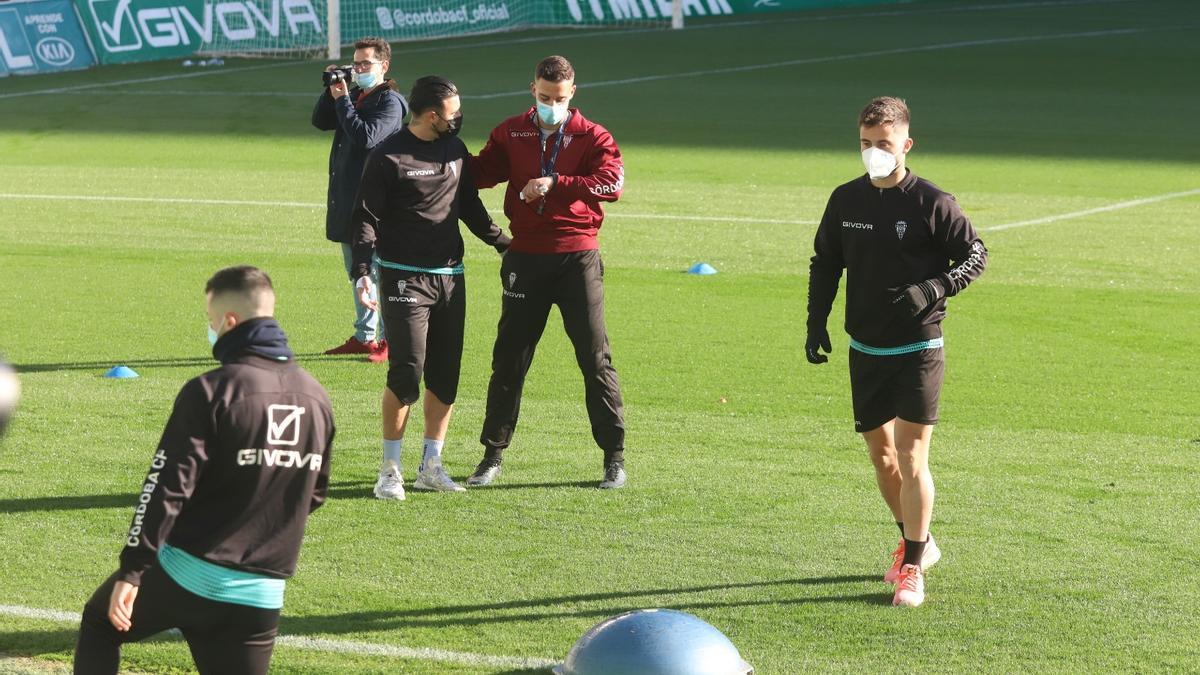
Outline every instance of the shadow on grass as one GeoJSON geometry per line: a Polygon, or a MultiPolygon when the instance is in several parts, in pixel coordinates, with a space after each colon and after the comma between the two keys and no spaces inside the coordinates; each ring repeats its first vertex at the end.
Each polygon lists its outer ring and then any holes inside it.
{"type": "MultiPolygon", "coordinates": [[[[680,588],[624,591],[572,595],[530,600],[520,600],[487,604],[459,604],[408,610],[356,612],[305,617],[283,616],[280,631],[287,634],[332,634],[424,628],[456,627],[517,622],[535,622],[553,618],[607,617],[648,606],[632,602],[638,598],[657,598],[742,589],[756,589],[772,587],[812,587],[860,583],[879,580],[877,575],[837,575],[680,588]],[[576,607],[583,603],[594,603],[593,607],[576,607]]],[[[811,595],[787,598],[769,598],[725,601],[680,598],[675,602],[653,603],[653,607],[686,611],[745,607],[836,603],[890,606],[892,595],[881,583],[879,592],[832,595],[811,595]]]]}
{"type": "MultiPolygon", "coordinates": [[[[598,489],[599,477],[595,480],[589,481],[575,481],[532,483],[501,483],[475,488],[473,489],[485,491],[560,488],[583,488],[598,489]]],[[[465,482],[466,475],[462,478],[465,482]]]]}
{"type": "MultiPolygon", "coordinates": [[[[96,370],[101,374],[116,365],[123,365],[134,369],[148,367],[183,367],[198,366],[217,367],[218,363],[211,355],[201,357],[181,357],[123,360],[119,358],[103,361],[88,361],[41,363],[18,363],[12,365],[18,373],[49,372],[71,370],[96,370]]],[[[321,352],[296,353],[297,361],[317,359],[324,360],[365,360],[361,355],[339,356],[328,356],[321,352]]]]}
{"type": "MultiPolygon", "coordinates": [[[[597,489],[598,481],[566,481],[562,482],[530,483],[499,484],[480,487],[469,488],[467,492],[482,491],[531,489],[570,488],[582,488],[597,489]]],[[[362,481],[344,481],[331,483],[328,495],[330,499],[374,499],[373,491],[374,482],[362,481]]],[[[464,475],[454,478],[458,482],[464,485],[468,476],[464,475]]],[[[424,494],[421,490],[406,490],[406,494],[424,494]]]]}
{"type": "Polygon", "coordinates": [[[182,357],[178,358],[142,359],[125,360],[117,359],[103,361],[88,361],[45,363],[23,363],[14,364],[14,368],[20,373],[51,372],[69,370],[97,370],[99,375],[116,365],[124,365],[135,369],[143,367],[180,367],[210,365],[216,365],[215,360],[211,357],[182,357]]]}
{"type": "Polygon", "coordinates": [[[117,494],[54,496],[0,500],[0,512],[7,513],[49,511],[63,511],[108,508],[133,508],[137,503],[137,495],[133,493],[121,493],[117,494]]]}
{"type": "Polygon", "coordinates": [[[73,652],[78,630],[73,628],[40,629],[13,631],[0,631],[0,653],[18,656],[35,656],[39,654],[73,652]]]}
{"type": "MultiPolygon", "coordinates": [[[[131,508],[136,505],[136,493],[115,493],[115,494],[51,496],[7,499],[0,500],[0,512],[8,513],[81,510],[111,508],[131,508]]],[[[328,498],[335,499],[373,499],[373,482],[359,481],[331,482],[328,498]]],[[[481,488],[486,490],[509,489],[534,489],[564,487],[577,488],[595,488],[596,483],[591,481],[574,481],[576,482],[515,484],[492,486],[481,488]]],[[[465,475],[461,480],[465,483],[465,475]]],[[[419,490],[413,494],[421,494],[419,490]]]]}

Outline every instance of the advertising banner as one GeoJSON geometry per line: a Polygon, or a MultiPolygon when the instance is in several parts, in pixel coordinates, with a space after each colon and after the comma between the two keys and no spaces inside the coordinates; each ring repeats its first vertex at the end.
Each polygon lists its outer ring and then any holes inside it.
{"type": "Polygon", "coordinates": [[[41,0],[26,2],[7,2],[0,4],[0,77],[12,74],[33,74],[85,68],[95,65],[94,57],[81,29],[72,3],[68,0],[41,0]]]}
{"type": "MultiPolygon", "coordinates": [[[[551,4],[552,15],[549,25],[576,25],[599,24],[640,20],[671,19],[673,9],[671,0],[559,0],[551,4]]],[[[681,9],[685,18],[742,15],[766,12],[796,11],[827,7],[834,7],[901,2],[906,0],[683,0],[681,9]]]]}
{"type": "Polygon", "coordinates": [[[198,52],[281,51],[319,46],[324,43],[325,4],[317,0],[235,0],[216,2],[200,0],[76,0],[86,29],[95,47],[99,62],[103,64],[184,57],[198,52]]]}
{"type": "MultiPolygon", "coordinates": [[[[226,54],[263,52],[303,54],[322,47],[326,41],[327,0],[74,0],[77,15],[91,42],[97,62],[104,64],[189,57],[197,52],[226,54]]],[[[672,14],[672,0],[340,0],[339,7],[341,41],[344,45],[370,35],[398,41],[489,33],[535,27],[617,25],[650,21],[669,22],[672,14]]],[[[725,16],[868,4],[885,4],[892,0],[682,0],[683,16],[690,18],[725,16]]],[[[25,54],[22,41],[13,53],[25,54]]]]}

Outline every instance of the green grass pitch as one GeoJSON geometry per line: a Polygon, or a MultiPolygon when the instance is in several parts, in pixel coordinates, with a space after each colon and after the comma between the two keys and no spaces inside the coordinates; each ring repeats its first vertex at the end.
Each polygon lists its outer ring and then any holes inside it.
{"type": "MultiPolygon", "coordinates": [[[[228,61],[219,74],[194,77],[176,61],[0,81],[0,350],[20,367],[26,396],[0,451],[0,605],[75,613],[114,565],[137,492],[173,397],[183,382],[213,366],[204,336],[202,283],[219,266],[252,262],[270,271],[279,290],[279,317],[303,363],[331,392],[338,424],[331,501],[311,519],[297,575],[289,585],[281,632],[289,636],[500,657],[561,660],[575,639],[600,619],[636,607],[671,607],[694,613],[727,633],[758,672],[1185,671],[1197,669],[1200,417],[1200,176],[1193,118],[1200,98],[1188,75],[1200,61],[1200,8],[1186,0],[1136,2],[919,3],[782,15],[761,23],[728,21],[676,32],[534,33],[398,46],[391,73],[405,85],[429,72],[454,78],[465,95],[465,141],[477,150],[494,124],[530,105],[523,90],[539,57],[565,53],[579,71],[578,107],[615,133],[627,161],[627,190],[602,229],[610,334],[627,404],[629,487],[597,492],[601,457],[588,432],[580,378],[555,312],[527,383],[522,421],[498,486],[461,495],[412,495],[401,505],[372,500],[384,369],[352,359],[317,356],[350,334],[350,296],[337,247],[322,237],[327,136],[308,125],[322,62],[228,61]],[[930,459],[938,489],[933,528],[946,556],[929,574],[926,606],[896,611],[881,577],[896,535],[851,420],[839,295],[831,363],[813,368],[802,357],[807,269],[816,222],[833,187],[861,173],[854,120],[861,105],[880,93],[905,96],[914,111],[912,169],[957,195],[992,252],[987,274],[949,305],[946,390],[930,459]],[[142,374],[131,382],[99,377],[120,362],[142,374]],[[700,260],[721,270],[711,278],[681,273],[700,260]],[[187,200],[297,202],[293,205],[218,204],[187,200]]],[[[499,301],[497,256],[468,237],[468,322],[462,389],[446,450],[447,467],[460,479],[474,467],[499,301]]],[[[506,666],[309,650],[285,644],[276,649],[274,673],[494,673],[506,666]]],[[[67,662],[76,626],[0,611],[0,652],[67,662]]],[[[170,639],[127,647],[125,666],[142,673],[189,672],[184,644],[170,639]]],[[[404,461],[414,472],[417,414],[404,461]]],[[[497,220],[501,193],[484,193],[497,220]]]]}

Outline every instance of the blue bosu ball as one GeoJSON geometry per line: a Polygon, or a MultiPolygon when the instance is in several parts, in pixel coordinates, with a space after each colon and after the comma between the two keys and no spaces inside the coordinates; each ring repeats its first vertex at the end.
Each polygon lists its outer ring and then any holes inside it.
{"type": "Polygon", "coordinates": [[[553,671],[558,675],[746,675],[753,672],[753,668],[742,659],[737,649],[727,637],[713,626],[693,615],[680,611],[660,609],[645,609],[632,611],[606,619],[590,629],[574,644],[564,663],[553,671]]]}

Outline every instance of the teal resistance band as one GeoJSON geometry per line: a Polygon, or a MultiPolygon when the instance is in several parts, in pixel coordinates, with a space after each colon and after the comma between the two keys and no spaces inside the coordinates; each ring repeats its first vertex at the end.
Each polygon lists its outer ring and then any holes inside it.
{"type": "Polygon", "coordinates": [[[908,344],[895,347],[883,348],[869,346],[859,342],[851,337],[850,346],[857,351],[870,355],[877,356],[891,356],[902,355],[930,349],[939,348],[943,347],[944,342],[944,338],[940,337],[932,339],[908,344]]]}
{"type": "Polygon", "coordinates": [[[464,275],[464,267],[461,263],[454,267],[427,268],[407,265],[391,262],[376,258],[378,264],[382,267],[412,272],[446,275],[464,275]]]}
{"type": "Polygon", "coordinates": [[[282,609],[283,603],[285,580],[216,565],[191,555],[184,551],[164,543],[158,554],[158,559],[164,571],[179,585],[198,596],[211,600],[267,609],[282,609]]]}

